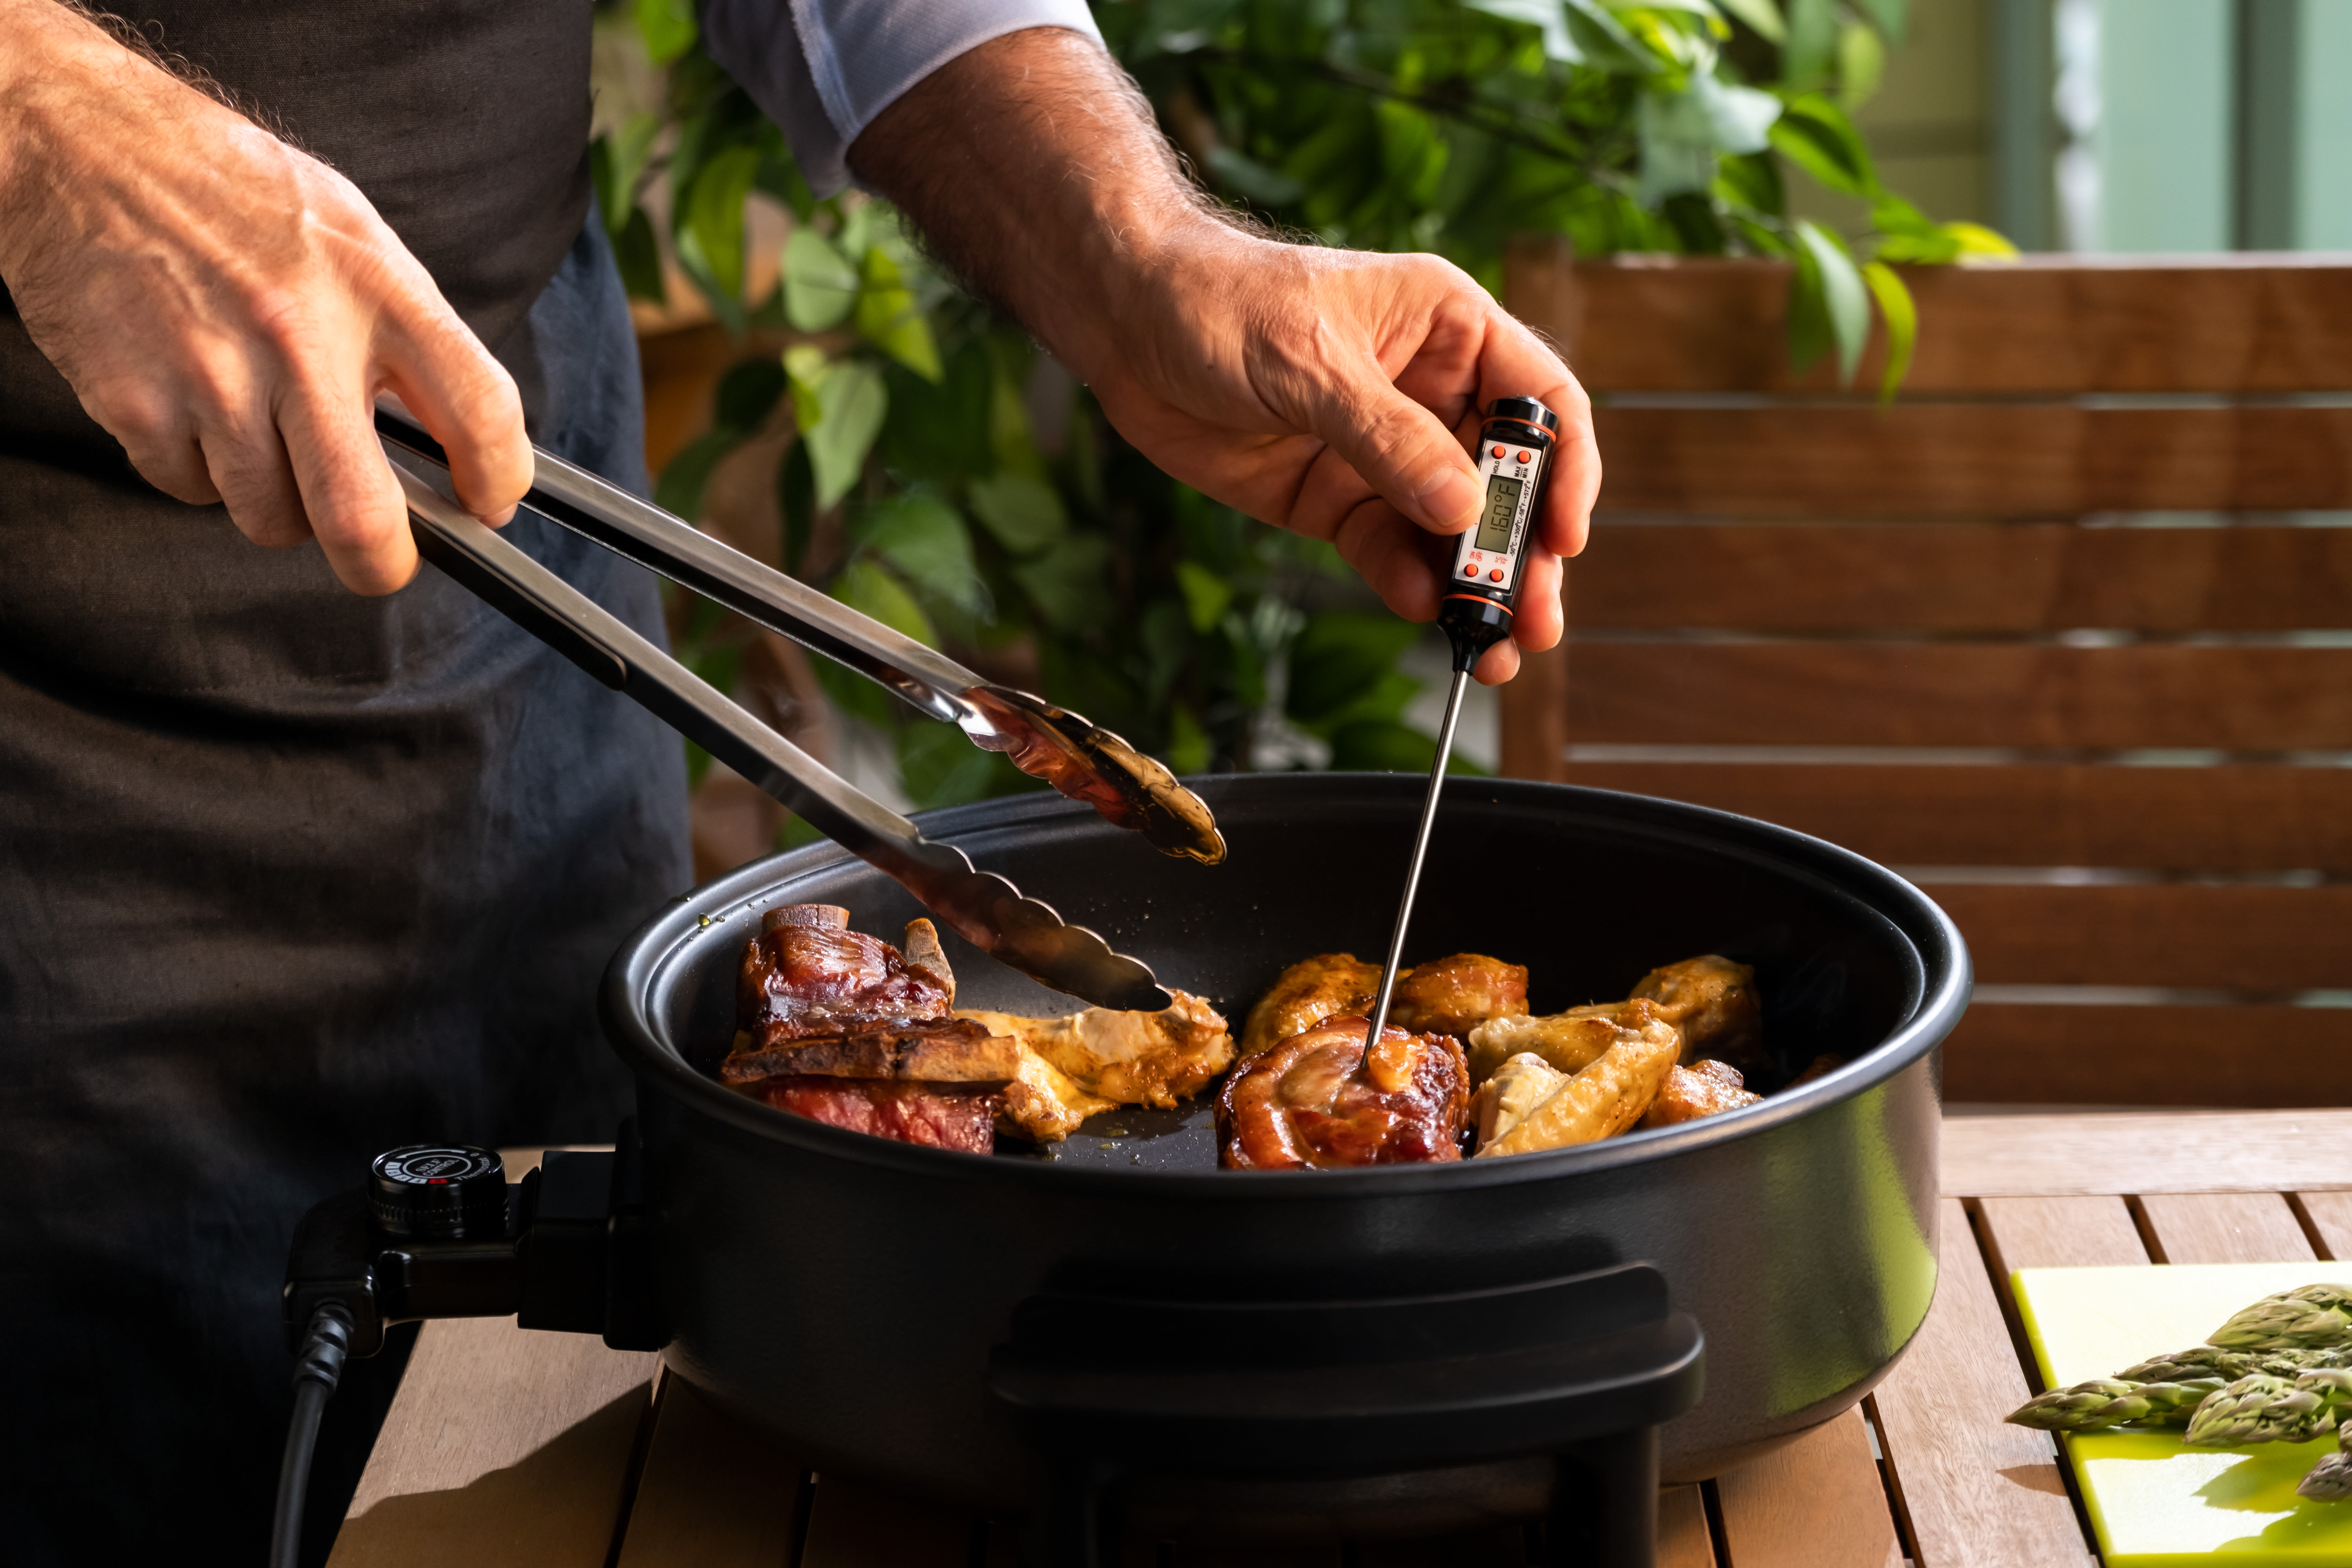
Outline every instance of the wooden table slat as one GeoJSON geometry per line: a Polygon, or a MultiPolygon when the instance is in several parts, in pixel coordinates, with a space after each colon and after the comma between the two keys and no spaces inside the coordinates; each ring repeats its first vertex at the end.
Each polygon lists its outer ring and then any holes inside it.
{"type": "Polygon", "coordinates": [[[2268,1193],[2352,1188],[2352,1109],[2196,1113],[2135,1112],[1961,1116],[1947,1118],[1942,1130],[1942,1192],[1958,1197],[2221,1192],[2268,1193]]]}
{"type": "Polygon", "coordinates": [[[425,1323],[331,1556],[331,1568],[415,1568],[426,1563],[460,1562],[497,1568],[604,1568],[616,1531],[631,1459],[648,1408],[656,1362],[649,1353],[615,1352],[589,1336],[522,1331],[511,1319],[456,1319],[425,1323]]]}
{"type": "Polygon", "coordinates": [[[2111,1194],[2047,1197],[1988,1197],[1979,1205],[1986,1222],[1990,1272],[1998,1289],[2006,1295],[2010,1272],[2024,1268],[2145,1265],[2151,1261],[2125,1199],[2111,1194]]]}
{"type": "Polygon", "coordinates": [[[1723,1516],[1728,1568],[1900,1568],[1903,1558],[1885,1487],[1860,1411],[1854,1409],[1828,1421],[1789,1446],[1727,1473],[1716,1482],[1723,1516]]]}
{"type": "Polygon", "coordinates": [[[2160,1261],[2172,1264],[2224,1264],[2294,1261],[2316,1257],[2285,1198],[2277,1193],[2150,1194],[2139,1200],[2155,1247],[2162,1252],[2160,1261]]]}
{"type": "Polygon", "coordinates": [[[685,1378],[666,1377],[653,1432],[626,1527],[616,1568],[788,1568],[804,1498],[807,1467],[757,1432],[719,1410],[685,1378]]]}
{"type": "Polygon", "coordinates": [[[1884,1444],[1921,1568],[2050,1568],[2087,1563],[2091,1556],[2061,1477],[2054,1447],[2047,1434],[2007,1425],[2001,1417],[2025,1401],[2030,1392],[1967,1214],[1956,1199],[1942,1204],[1939,1283],[1934,1303],[1917,1336],[1873,1396],[1884,1444]]]}
{"type": "Polygon", "coordinates": [[[1695,1485],[1668,1488],[1660,1494],[1656,1568],[1718,1568],[1701,1489],[1695,1485]]]}
{"type": "Polygon", "coordinates": [[[2352,1260],[2352,1192],[2297,1192],[2293,1199],[2308,1221],[2308,1230],[2315,1238],[2315,1251],[2325,1259],[2352,1260]]]}

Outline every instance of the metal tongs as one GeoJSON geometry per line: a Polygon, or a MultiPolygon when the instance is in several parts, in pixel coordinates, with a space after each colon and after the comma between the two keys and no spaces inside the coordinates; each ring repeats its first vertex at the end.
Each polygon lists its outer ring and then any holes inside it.
{"type": "MultiPolygon", "coordinates": [[[[1172,1004],[1148,967],[992,873],[979,872],[961,849],[927,839],[911,821],[866,796],[457,504],[443,450],[402,406],[384,397],[375,416],[384,452],[405,494],[421,554],[604,684],[625,694],[848,850],[900,883],[951,928],[995,958],[1058,991],[1111,1009],[1159,1010],[1172,1004]]],[[[1207,805],[1125,740],[1032,694],[990,682],[913,639],[713,539],[679,519],[537,447],[533,485],[523,503],[544,517],[866,676],[929,716],[958,724],[972,740],[1168,853],[1214,865],[1225,848],[1207,805]]]]}

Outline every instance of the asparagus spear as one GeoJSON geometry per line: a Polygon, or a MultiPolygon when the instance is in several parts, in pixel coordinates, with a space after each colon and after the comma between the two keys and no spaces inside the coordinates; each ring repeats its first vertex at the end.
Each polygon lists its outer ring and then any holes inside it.
{"type": "Polygon", "coordinates": [[[2115,1374],[2118,1380],[2129,1382],[2175,1382],[2210,1377],[2228,1382],[2256,1373],[2291,1377],[2315,1368],[2352,1366],[2352,1345],[2311,1349],[2259,1351],[2225,1349],[2207,1343],[2139,1363],[2115,1374]]]}
{"type": "Polygon", "coordinates": [[[2211,1397],[2195,1412],[2184,1441],[2191,1445],[2218,1446],[2272,1441],[2305,1443],[2335,1427],[2352,1402],[2352,1372],[2339,1367],[2305,1370],[2291,1380],[2256,1373],[2239,1380],[2211,1397]]]}
{"type": "Polygon", "coordinates": [[[2338,1452],[2326,1456],[2316,1462],[2297,1485],[2298,1495],[2318,1500],[2340,1500],[2352,1496],[2352,1449],[2346,1446],[2352,1441],[2352,1428],[2338,1425],[2338,1452]]]}
{"type": "Polygon", "coordinates": [[[2275,1294],[2237,1312],[2210,1338],[2212,1344],[2224,1349],[2255,1350],[2327,1347],[2352,1344],[2352,1287],[2319,1283],[2275,1294]]]}
{"type": "Polygon", "coordinates": [[[2053,1431],[2093,1431],[2129,1422],[2171,1425],[2185,1424],[2202,1400],[2223,1386],[2221,1377],[2205,1376],[2175,1381],[2095,1380],[2040,1394],[2006,1418],[2011,1423],[2053,1431]]]}

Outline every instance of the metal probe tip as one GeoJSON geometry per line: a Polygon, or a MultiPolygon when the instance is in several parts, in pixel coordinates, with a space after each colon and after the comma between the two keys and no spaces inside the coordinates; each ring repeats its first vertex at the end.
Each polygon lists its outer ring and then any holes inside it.
{"type": "Polygon", "coordinates": [[[1471,673],[1465,668],[1454,674],[1444,716],[1428,788],[1413,841],[1405,883],[1381,982],[1371,1013],[1366,1040],[1368,1050],[1385,1023],[1398,975],[1434,816],[1446,773],[1460,710],[1471,673]]]}

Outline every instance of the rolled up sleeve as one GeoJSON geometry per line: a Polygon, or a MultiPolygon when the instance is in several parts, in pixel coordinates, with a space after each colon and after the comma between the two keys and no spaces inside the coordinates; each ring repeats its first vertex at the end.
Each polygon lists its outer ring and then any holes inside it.
{"type": "Polygon", "coordinates": [[[962,53],[1003,35],[1042,26],[1066,28],[1101,42],[1085,0],[710,0],[703,20],[708,49],[783,131],[804,177],[819,195],[830,195],[851,183],[845,152],[868,124],[916,83],[962,53]]]}

